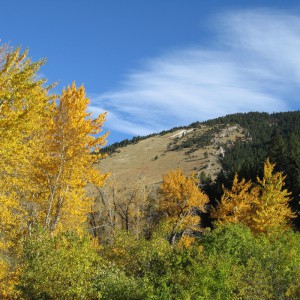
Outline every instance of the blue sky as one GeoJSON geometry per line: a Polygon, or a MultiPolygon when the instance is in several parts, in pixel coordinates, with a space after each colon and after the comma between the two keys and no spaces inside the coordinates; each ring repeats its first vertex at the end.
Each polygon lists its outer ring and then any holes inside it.
{"type": "Polygon", "coordinates": [[[134,136],[147,134],[236,112],[259,111],[275,112],[300,109],[300,4],[296,1],[253,1],[149,0],[98,0],[6,1],[1,1],[0,38],[2,43],[29,48],[32,59],[47,58],[47,63],[40,72],[51,82],[58,81],[58,91],[74,81],[79,85],[84,84],[91,101],[90,110],[96,114],[104,111],[108,112],[105,129],[111,131],[109,139],[110,143],[134,136]]]}

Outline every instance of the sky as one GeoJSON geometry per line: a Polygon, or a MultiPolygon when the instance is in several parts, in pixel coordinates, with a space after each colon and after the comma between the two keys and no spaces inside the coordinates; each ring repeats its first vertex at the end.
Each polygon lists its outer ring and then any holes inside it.
{"type": "Polygon", "coordinates": [[[55,92],[60,93],[63,88],[75,81],[77,85],[84,85],[91,102],[89,108],[95,118],[99,113],[108,112],[104,130],[110,132],[108,144],[138,135],[144,135],[164,130],[237,112],[261,111],[271,113],[300,109],[300,5],[299,1],[195,0],[36,0],[1,0],[0,36],[1,42],[27,49],[32,60],[48,59],[40,72],[50,83],[58,82],[55,92]]]}

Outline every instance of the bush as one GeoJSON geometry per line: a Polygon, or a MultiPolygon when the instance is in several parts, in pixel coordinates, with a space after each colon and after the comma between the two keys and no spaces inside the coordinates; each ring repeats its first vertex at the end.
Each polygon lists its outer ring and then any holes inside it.
{"type": "Polygon", "coordinates": [[[100,263],[100,259],[96,251],[88,237],[80,237],[76,234],[72,232],[61,233],[53,237],[47,232],[43,231],[39,231],[25,241],[23,261],[23,272],[20,279],[20,288],[22,295],[25,299],[91,299],[97,296],[93,284],[96,274],[97,267],[100,263]]]}

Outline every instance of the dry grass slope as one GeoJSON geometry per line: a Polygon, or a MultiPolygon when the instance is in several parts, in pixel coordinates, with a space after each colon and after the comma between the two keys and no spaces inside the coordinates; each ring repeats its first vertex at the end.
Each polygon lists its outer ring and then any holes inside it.
{"type": "Polygon", "coordinates": [[[114,177],[120,187],[133,183],[142,177],[145,185],[155,185],[161,183],[161,176],[172,169],[180,168],[187,174],[194,172],[201,173],[202,171],[214,178],[221,169],[219,159],[224,153],[225,146],[229,146],[235,143],[239,139],[246,140],[244,131],[239,125],[226,125],[222,124],[213,128],[202,125],[196,128],[183,129],[163,135],[156,135],[140,141],[136,144],[129,145],[119,149],[118,153],[115,153],[102,160],[97,166],[102,172],[110,172],[114,177]],[[204,135],[208,136],[208,141],[202,145],[196,145],[191,142],[205,136],[204,135]]]}

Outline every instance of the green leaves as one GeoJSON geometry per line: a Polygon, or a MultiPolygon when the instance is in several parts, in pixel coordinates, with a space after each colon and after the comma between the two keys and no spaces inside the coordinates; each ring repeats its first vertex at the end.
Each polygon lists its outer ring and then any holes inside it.
{"type": "MultiPolygon", "coordinates": [[[[300,258],[298,251],[300,244],[300,235],[290,230],[286,231],[274,231],[272,235],[264,235],[266,234],[255,235],[246,227],[239,224],[227,224],[218,227],[210,233],[204,236],[203,241],[203,245],[205,250],[205,255],[210,262],[210,265],[214,265],[214,271],[210,274],[214,277],[219,272],[226,272],[226,277],[229,282],[230,291],[226,292],[232,295],[229,299],[290,299],[285,296],[297,280],[297,270],[300,266],[300,258]]],[[[208,289],[212,292],[221,288],[224,283],[216,280],[214,285],[208,289]]],[[[205,272],[201,267],[201,272],[205,272]]]]}
{"type": "Polygon", "coordinates": [[[53,237],[46,231],[38,230],[34,235],[27,239],[24,246],[24,252],[23,265],[24,271],[21,275],[20,284],[20,288],[25,299],[91,299],[96,295],[96,291],[92,285],[97,273],[97,269],[101,264],[101,260],[88,237],[80,237],[74,233],[70,232],[62,233],[53,237]]]}

